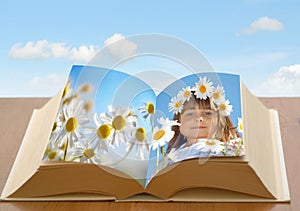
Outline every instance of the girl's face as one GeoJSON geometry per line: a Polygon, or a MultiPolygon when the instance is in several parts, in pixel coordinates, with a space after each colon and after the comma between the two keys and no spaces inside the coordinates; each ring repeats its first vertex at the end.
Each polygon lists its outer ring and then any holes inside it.
{"type": "Polygon", "coordinates": [[[188,139],[193,139],[193,140],[201,138],[207,138],[209,139],[214,138],[218,128],[218,114],[216,111],[209,109],[201,109],[197,106],[188,109],[183,112],[180,117],[180,122],[181,124],[180,129],[180,133],[186,137],[188,139]]]}

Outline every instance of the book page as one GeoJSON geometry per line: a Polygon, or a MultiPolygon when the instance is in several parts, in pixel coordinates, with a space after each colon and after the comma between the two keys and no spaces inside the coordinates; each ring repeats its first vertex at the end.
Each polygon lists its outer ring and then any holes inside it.
{"type": "Polygon", "coordinates": [[[98,67],[78,66],[74,66],[70,74],[69,82],[66,86],[47,149],[44,156],[44,161],[61,161],[91,163],[105,166],[116,169],[123,172],[133,178],[142,181],[146,176],[149,153],[149,146],[152,135],[152,118],[156,101],[156,96],[151,87],[141,80],[128,74],[113,70],[98,67]]]}
{"type": "Polygon", "coordinates": [[[259,99],[252,95],[250,91],[241,83],[242,87],[243,97],[245,124],[248,126],[245,129],[246,152],[249,159],[249,163],[264,184],[276,198],[284,198],[286,194],[288,199],[288,194],[282,192],[289,192],[281,186],[287,182],[283,179],[286,173],[284,165],[283,154],[278,116],[274,115],[274,111],[266,108],[259,99]]]}
{"type": "Polygon", "coordinates": [[[0,198],[6,198],[8,197],[22,186],[28,179],[32,177],[38,168],[40,163],[47,144],[47,140],[51,132],[51,126],[53,123],[56,113],[58,109],[61,96],[62,92],[61,92],[47,102],[43,107],[39,109],[35,109],[32,114],[28,127],[24,136],[22,142],[8,178],[0,198]]]}
{"type": "Polygon", "coordinates": [[[240,79],[238,75],[215,73],[199,73],[190,75],[178,80],[170,85],[158,95],[154,125],[157,129],[153,131],[153,142],[150,153],[149,168],[147,178],[147,184],[155,174],[165,167],[187,159],[198,158],[204,163],[211,157],[234,157],[244,155],[244,150],[242,124],[241,91],[240,93],[240,79]]]}

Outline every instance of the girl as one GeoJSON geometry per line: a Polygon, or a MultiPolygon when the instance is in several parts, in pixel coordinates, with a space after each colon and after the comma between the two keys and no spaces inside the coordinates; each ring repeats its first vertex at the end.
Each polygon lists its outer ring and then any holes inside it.
{"type": "Polygon", "coordinates": [[[239,135],[236,130],[229,116],[220,115],[218,107],[210,97],[203,99],[197,98],[194,91],[192,91],[189,101],[185,101],[182,109],[179,113],[174,115],[174,120],[178,120],[181,126],[173,126],[172,129],[175,133],[168,146],[167,153],[169,153],[169,158],[175,162],[181,160],[194,157],[204,156],[206,157],[210,155],[219,156],[224,155],[224,144],[230,139],[234,140],[239,139],[239,135]]]}

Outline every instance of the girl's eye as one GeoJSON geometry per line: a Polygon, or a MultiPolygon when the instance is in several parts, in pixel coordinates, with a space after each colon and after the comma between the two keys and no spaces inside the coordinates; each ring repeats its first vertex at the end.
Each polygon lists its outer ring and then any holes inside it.
{"type": "Polygon", "coordinates": [[[194,112],[187,112],[185,115],[185,117],[190,117],[194,116],[194,112]]]}
{"type": "Polygon", "coordinates": [[[203,114],[208,117],[212,116],[212,112],[208,111],[203,114]]]}

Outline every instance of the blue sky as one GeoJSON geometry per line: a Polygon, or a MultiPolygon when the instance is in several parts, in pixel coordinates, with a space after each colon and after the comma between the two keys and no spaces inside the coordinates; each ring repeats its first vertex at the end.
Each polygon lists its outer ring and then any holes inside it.
{"type": "Polygon", "coordinates": [[[239,74],[246,85],[256,96],[300,96],[300,44],[299,39],[300,3],[296,0],[267,0],[189,1],[113,1],[86,1],[82,2],[66,1],[12,1],[1,3],[0,24],[1,24],[0,41],[0,96],[4,97],[15,96],[52,96],[62,87],[73,64],[86,64],[98,50],[104,47],[106,42],[117,35],[124,38],[145,33],[155,33],[173,36],[189,43],[200,50],[216,71],[239,74]]]}

